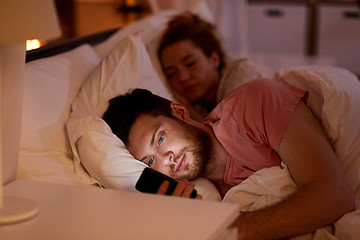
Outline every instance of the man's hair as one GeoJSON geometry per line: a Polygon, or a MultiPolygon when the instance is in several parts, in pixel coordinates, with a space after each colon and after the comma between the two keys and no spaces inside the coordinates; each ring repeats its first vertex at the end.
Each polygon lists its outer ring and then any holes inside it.
{"type": "Polygon", "coordinates": [[[167,28],[163,34],[157,51],[158,57],[161,63],[161,54],[165,47],[171,45],[180,41],[190,40],[195,46],[201,49],[205,56],[210,57],[213,52],[215,52],[219,55],[220,63],[218,69],[220,73],[225,66],[225,54],[218,36],[215,25],[205,21],[196,15],[186,10],[184,13],[174,16],[168,23],[167,28]]]}
{"type": "Polygon", "coordinates": [[[153,94],[149,91],[144,89],[139,89],[137,88],[122,95],[112,98],[109,102],[109,106],[103,116],[103,120],[109,125],[113,133],[124,142],[127,147],[129,143],[129,133],[132,126],[135,122],[138,117],[142,114],[149,114],[155,117],[160,116],[164,116],[172,118],[176,118],[172,114],[171,101],[161,97],[153,94]]]}

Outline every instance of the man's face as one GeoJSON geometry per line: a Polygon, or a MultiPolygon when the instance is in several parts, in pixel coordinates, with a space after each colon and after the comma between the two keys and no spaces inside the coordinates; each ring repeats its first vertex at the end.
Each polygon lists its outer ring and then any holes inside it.
{"type": "Polygon", "coordinates": [[[143,114],[139,116],[130,130],[129,137],[129,144],[128,148],[131,154],[137,159],[148,165],[152,168],[176,179],[180,179],[185,178],[189,180],[193,180],[200,176],[204,172],[204,167],[209,159],[211,147],[210,139],[207,133],[203,130],[188,124],[180,120],[162,116],[154,117],[147,114],[143,114]]]}

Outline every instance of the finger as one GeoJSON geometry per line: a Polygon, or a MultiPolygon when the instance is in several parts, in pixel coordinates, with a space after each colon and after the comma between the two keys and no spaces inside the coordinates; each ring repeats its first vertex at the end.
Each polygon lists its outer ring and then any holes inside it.
{"type": "Polygon", "coordinates": [[[182,194],[182,197],[188,197],[186,198],[190,197],[190,196],[193,191],[195,187],[195,184],[193,182],[189,182],[185,188],[182,194]]]}
{"type": "Polygon", "coordinates": [[[182,196],[183,193],[188,184],[188,181],[185,179],[181,179],[178,183],[174,190],[174,193],[173,191],[172,196],[182,196]]]}
{"type": "Polygon", "coordinates": [[[164,181],[160,186],[157,192],[158,193],[156,194],[165,195],[166,192],[169,186],[169,182],[168,181],[164,181]]]}
{"type": "MultiPolygon", "coordinates": [[[[190,197],[191,195],[191,194],[195,188],[195,183],[192,182],[191,181],[185,189],[183,195],[184,196],[190,197]]],[[[203,199],[202,195],[198,194],[197,194],[195,198],[196,199],[201,200],[203,199]]]]}

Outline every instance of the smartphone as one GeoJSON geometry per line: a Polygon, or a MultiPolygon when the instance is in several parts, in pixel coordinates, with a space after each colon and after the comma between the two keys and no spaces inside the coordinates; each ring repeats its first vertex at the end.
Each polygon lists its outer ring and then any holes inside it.
{"type": "MultiPolygon", "coordinates": [[[[168,190],[166,191],[166,195],[171,195],[175,189],[176,185],[177,185],[178,181],[166,175],[151,168],[147,167],[143,170],[143,171],[138,180],[135,186],[136,189],[141,192],[152,193],[157,193],[158,190],[161,184],[166,180],[170,183],[168,190]]],[[[194,189],[190,196],[190,198],[195,198],[197,195],[197,191],[194,189]]]]}

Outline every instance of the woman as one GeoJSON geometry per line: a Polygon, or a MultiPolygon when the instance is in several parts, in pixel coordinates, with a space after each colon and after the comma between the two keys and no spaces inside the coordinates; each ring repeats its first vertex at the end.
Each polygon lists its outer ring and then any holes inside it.
{"type": "Polygon", "coordinates": [[[188,108],[193,118],[200,120],[207,116],[222,98],[239,85],[255,78],[264,77],[273,78],[271,71],[262,67],[257,66],[245,59],[240,59],[231,63],[227,66],[226,61],[226,57],[214,25],[189,12],[185,12],[182,14],[177,15],[170,20],[160,42],[158,50],[158,56],[167,81],[176,99],[188,108]]]}

